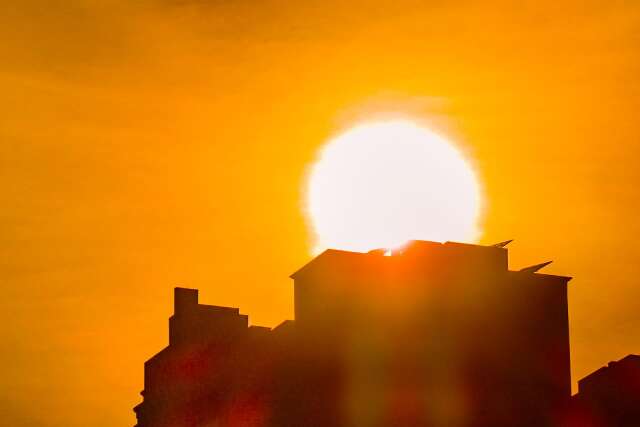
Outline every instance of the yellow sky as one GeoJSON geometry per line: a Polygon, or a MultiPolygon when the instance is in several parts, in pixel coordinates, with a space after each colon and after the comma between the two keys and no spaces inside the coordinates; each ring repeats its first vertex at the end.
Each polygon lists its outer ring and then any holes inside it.
{"type": "Polygon", "coordinates": [[[514,2],[331,1],[77,0],[23,0],[0,3],[0,200],[0,281],[4,293],[0,303],[0,425],[45,427],[101,427],[135,424],[131,408],[140,400],[143,362],[166,343],[172,286],[179,284],[200,288],[203,302],[241,307],[254,323],[272,325],[293,314],[290,274],[308,260],[312,242],[301,210],[304,174],[324,140],[355,121],[389,111],[405,113],[432,124],[435,129],[459,142],[475,163],[486,193],[483,244],[516,238],[511,250],[513,268],[555,259],[546,272],[570,275],[570,309],[574,381],[608,361],[640,350],[639,223],[640,143],[640,4],[632,1],[514,2]]]}

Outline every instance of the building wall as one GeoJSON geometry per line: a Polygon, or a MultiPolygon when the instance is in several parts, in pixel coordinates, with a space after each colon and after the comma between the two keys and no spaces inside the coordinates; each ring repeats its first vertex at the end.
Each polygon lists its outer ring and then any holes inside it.
{"type": "Polygon", "coordinates": [[[364,427],[361,419],[369,417],[372,425],[396,425],[400,422],[416,425],[469,426],[542,426],[554,424],[555,415],[570,398],[569,335],[567,309],[567,278],[524,272],[508,272],[506,249],[456,244],[419,244],[389,258],[376,253],[362,254],[328,251],[294,276],[296,317],[301,335],[326,340],[322,348],[341,353],[346,394],[342,397],[343,417],[354,426],[364,427]],[[376,399],[383,408],[374,415],[367,409],[371,399],[376,399]]]}

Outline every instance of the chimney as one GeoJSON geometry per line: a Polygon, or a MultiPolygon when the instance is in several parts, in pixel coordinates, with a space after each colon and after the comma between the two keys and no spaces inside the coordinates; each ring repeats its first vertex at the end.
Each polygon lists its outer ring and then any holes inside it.
{"type": "Polygon", "coordinates": [[[174,315],[180,316],[188,313],[193,312],[198,304],[198,290],[186,288],[176,287],[174,290],[174,315]]]}

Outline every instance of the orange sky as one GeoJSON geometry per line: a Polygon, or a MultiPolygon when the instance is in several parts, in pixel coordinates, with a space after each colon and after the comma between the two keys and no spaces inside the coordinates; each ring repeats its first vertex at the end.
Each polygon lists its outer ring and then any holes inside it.
{"type": "Polygon", "coordinates": [[[516,238],[511,250],[513,268],[555,259],[546,272],[570,275],[570,311],[574,381],[612,359],[640,350],[640,289],[635,278],[639,275],[640,139],[640,3],[630,1],[518,2],[430,2],[397,0],[393,2],[142,0],[24,0],[0,3],[0,196],[3,202],[0,225],[0,278],[4,294],[0,302],[0,425],[70,427],[134,425],[132,407],[140,401],[143,362],[166,343],[172,286],[179,284],[200,288],[203,302],[240,307],[255,323],[273,325],[292,315],[292,286],[287,276],[308,260],[312,242],[301,210],[304,175],[321,144],[336,131],[357,120],[390,111],[413,115],[459,142],[477,166],[486,193],[483,244],[516,238]]]}

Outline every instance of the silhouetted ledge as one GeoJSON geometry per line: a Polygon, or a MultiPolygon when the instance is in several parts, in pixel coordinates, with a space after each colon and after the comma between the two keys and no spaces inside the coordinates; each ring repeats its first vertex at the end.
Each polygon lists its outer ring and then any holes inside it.
{"type": "MultiPolygon", "coordinates": [[[[379,249],[366,252],[358,252],[330,249],[326,250],[291,275],[290,278],[295,279],[316,268],[327,268],[327,264],[338,263],[354,263],[348,266],[354,268],[354,264],[371,262],[372,257],[382,265],[389,265],[404,262],[414,262],[413,255],[425,257],[446,257],[450,259],[457,258],[459,262],[472,261],[477,263],[484,262],[491,266],[508,270],[508,249],[504,247],[476,245],[456,242],[447,242],[443,243],[424,241],[411,241],[399,249],[393,250],[390,256],[384,256],[388,249],[379,249]],[[382,255],[385,258],[379,259],[382,255]]],[[[553,277],[557,277],[562,280],[569,281],[572,277],[543,274],[536,271],[532,274],[553,277]]],[[[527,271],[519,270],[513,273],[527,273],[527,271]]],[[[547,265],[551,262],[546,262],[542,267],[547,265]]]]}
{"type": "MultiPolygon", "coordinates": [[[[590,376],[581,381],[579,394],[571,398],[567,290],[569,277],[537,273],[542,264],[522,271],[509,271],[506,242],[492,246],[414,241],[387,257],[383,249],[364,253],[328,249],[293,274],[295,320],[287,320],[274,328],[249,326],[249,319],[236,308],[200,305],[196,289],[176,288],[174,311],[169,323],[169,345],[145,363],[143,402],[134,408],[140,427],[330,427],[334,426],[563,427],[608,427],[628,424],[575,424],[576,420],[604,418],[609,409],[600,394],[585,391],[603,388],[590,376]]],[[[635,355],[607,367],[605,377],[619,377],[611,373],[638,363],[635,355]]],[[[619,419],[638,420],[635,413],[619,419]]]]}

